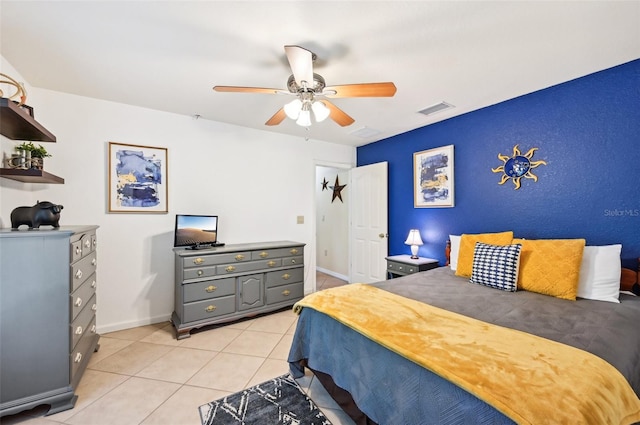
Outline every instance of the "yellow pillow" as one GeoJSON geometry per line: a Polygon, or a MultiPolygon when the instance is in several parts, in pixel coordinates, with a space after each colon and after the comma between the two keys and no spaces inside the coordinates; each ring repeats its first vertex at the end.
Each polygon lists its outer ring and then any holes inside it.
{"type": "Polygon", "coordinates": [[[512,230],[507,232],[476,234],[462,234],[460,239],[458,259],[458,262],[455,275],[471,278],[475,246],[476,241],[492,245],[510,245],[513,239],[513,234],[512,230]]]}
{"type": "Polygon", "coordinates": [[[518,289],[534,292],[575,301],[576,297],[583,252],[586,240],[582,239],[535,240],[514,239],[513,242],[522,244],[518,282],[518,289]]]}

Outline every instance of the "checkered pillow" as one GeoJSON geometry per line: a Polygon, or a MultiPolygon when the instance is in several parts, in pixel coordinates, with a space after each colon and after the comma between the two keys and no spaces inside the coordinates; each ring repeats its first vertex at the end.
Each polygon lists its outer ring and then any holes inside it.
{"type": "Polygon", "coordinates": [[[517,290],[517,284],[520,254],[522,245],[516,244],[500,246],[487,244],[480,242],[476,242],[474,252],[472,271],[470,282],[502,290],[513,292],[517,290]]]}

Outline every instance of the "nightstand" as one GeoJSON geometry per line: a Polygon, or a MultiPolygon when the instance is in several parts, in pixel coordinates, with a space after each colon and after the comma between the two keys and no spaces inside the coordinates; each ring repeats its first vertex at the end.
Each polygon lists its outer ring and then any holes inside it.
{"type": "Polygon", "coordinates": [[[432,269],[439,267],[438,260],[434,259],[421,257],[417,259],[411,259],[411,255],[398,255],[386,257],[387,265],[387,274],[389,279],[432,269]]]}

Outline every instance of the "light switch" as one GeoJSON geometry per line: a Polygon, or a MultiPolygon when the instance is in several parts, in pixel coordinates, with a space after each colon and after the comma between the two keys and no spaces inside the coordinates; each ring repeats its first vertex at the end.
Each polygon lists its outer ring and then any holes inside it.
{"type": "Polygon", "coordinates": [[[304,224],[304,216],[297,216],[297,224],[304,224]]]}

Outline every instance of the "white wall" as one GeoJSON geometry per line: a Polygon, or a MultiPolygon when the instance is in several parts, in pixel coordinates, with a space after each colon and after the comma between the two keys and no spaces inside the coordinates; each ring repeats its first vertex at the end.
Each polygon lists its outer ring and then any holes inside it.
{"type": "Polygon", "coordinates": [[[316,232],[317,262],[317,268],[324,272],[345,280],[349,279],[349,204],[351,187],[349,185],[349,170],[334,167],[318,166],[316,170],[316,217],[317,221],[316,232]],[[332,201],[334,191],[330,188],[335,185],[336,175],[341,185],[347,185],[341,192],[342,201],[338,198],[332,201]],[[322,181],[328,181],[327,189],[322,190],[322,181]]]}
{"type": "MultiPolygon", "coordinates": [[[[305,243],[305,293],[315,288],[315,165],[319,160],[355,164],[355,148],[220,123],[36,88],[27,87],[29,95],[27,103],[34,108],[35,118],[57,137],[57,143],[44,146],[54,156],[45,160],[45,170],[65,179],[65,184],[28,184],[0,178],[0,226],[10,227],[10,213],[16,206],[33,205],[38,199],[63,204],[60,225],[98,224],[98,332],[105,332],[168,320],[173,310],[174,286],[173,245],[173,228],[176,213],[219,215],[219,239],[227,243],[238,243],[277,240],[293,240],[305,243]],[[116,214],[107,212],[107,151],[109,142],[168,148],[168,214],[116,214]],[[298,215],[305,216],[304,224],[295,224],[298,215]]],[[[22,81],[18,72],[2,58],[2,72],[22,81]]],[[[9,155],[16,143],[1,137],[3,155],[9,155]]]]}

